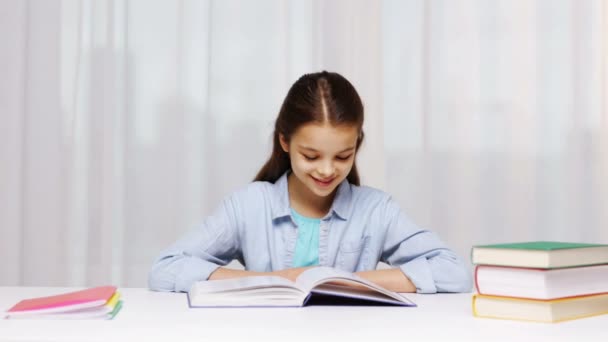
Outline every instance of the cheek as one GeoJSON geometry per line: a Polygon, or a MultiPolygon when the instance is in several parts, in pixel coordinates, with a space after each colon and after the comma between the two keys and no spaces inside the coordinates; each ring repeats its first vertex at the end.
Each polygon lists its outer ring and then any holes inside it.
{"type": "Polygon", "coordinates": [[[354,162],[352,159],[351,161],[347,162],[340,163],[337,165],[337,169],[344,173],[346,173],[350,171],[352,169],[354,162]]]}
{"type": "Polygon", "coordinates": [[[293,170],[294,169],[296,169],[301,172],[307,172],[313,169],[314,168],[312,164],[312,163],[309,162],[301,158],[291,158],[291,162],[293,170]]]}

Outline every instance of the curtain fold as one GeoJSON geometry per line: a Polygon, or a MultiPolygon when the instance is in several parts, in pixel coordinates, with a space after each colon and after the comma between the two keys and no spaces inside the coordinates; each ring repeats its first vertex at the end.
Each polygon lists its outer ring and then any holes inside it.
{"type": "Polygon", "coordinates": [[[608,8],[601,0],[517,1],[352,1],[256,1],[32,0],[0,2],[0,259],[13,261],[0,264],[0,285],[79,286],[113,283],[122,286],[145,286],[146,273],[158,252],[209,214],[225,195],[250,182],[269,154],[273,122],[289,86],[303,73],[324,70],[338,71],[352,81],[364,99],[366,140],[358,157],[363,183],[389,191],[416,223],[435,231],[465,259],[474,244],[539,239],[608,243],[608,149],[606,104],[608,8]]]}

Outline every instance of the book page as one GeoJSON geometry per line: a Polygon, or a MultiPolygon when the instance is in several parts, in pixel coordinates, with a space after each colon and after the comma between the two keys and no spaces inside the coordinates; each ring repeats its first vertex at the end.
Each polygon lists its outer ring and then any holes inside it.
{"type": "MultiPolygon", "coordinates": [[[[360,300],[364,302],[372,302],[367,305],[376,305],[380,303],[396,305],[415,306],[415,304],[408,299],[398,294],[395,294],[401,298],[395,298],[374,290],[362,288],[357,288],[345,285],[336,285],[332,282],[322,284],[314,288],[312,292],[315,298],[332,298],[330,297],[339,298],[347,298],[351,300],[360,300]],[[319,297],[319,295],[324,296],[325,297],[319,297]]],[[[349,303],[350,301],[341,300],[342,303],[349,303]]],[[[326,301],[328,299],[322,299],[326,301]]],[[[360,303],[356,305],[362,305],[360,303]]]]}
{"type": "Polygon", "coordinates": [[[282,277],[274,276],[252,276],[250,277],[246,277],[197,282],[195,285],[195,289],[196,293],[217,293],[239,291],[263,288],[275,288],[279,287],[299,289],[294,283],[282,277]]]}
{"type": "Polygon", "coordinates": [[[205,281],[201,281],[194,284],[189,292],[188,300],[191,307],[257,307],[280,306],[301,306],[308,293],[304,292],[288,279],[276,276],[252,276],[248,277],[205,281]]]}
{"type": "Polygon", "coordinates": [[[297,285],[304,291],[363,299],[367,299],[375,301],[405,303],[406,305],[415,306],[415,304],[405,297],[371,282],[356,275],[345,271],[328,267],[316,267],[302,273],[296,280],[297,285]]]}
{"type": "Polygon", "coordinates": [[[373,288],[379,287],[378,286],[354,274],[342,270],[329,267],[315,267],[301,273],[299,277],[296,279],[296,283],[303,291],[310,292],[316,285],[326,282],[332,281],[338,282],[341,280],[349,280],[352,282],[361,283],[373,288]]]}
{"type": "Polygon", "coordinates": [[[301,273],[296,279],[296,283],[302,290],[306,292],[310,292],[315,285],[321,282],[326,278],[334,276],[336,273],[333,268],[325,267],[314,267],[301,273]]]}

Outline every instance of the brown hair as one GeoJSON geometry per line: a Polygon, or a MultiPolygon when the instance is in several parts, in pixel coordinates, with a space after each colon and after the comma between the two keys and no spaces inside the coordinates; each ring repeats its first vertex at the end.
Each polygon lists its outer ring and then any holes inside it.
{"type": "MultiPolygon", "coordinates": [[[[319,73],[306,74],[299,78],[291,87],[282,105],[275,123],[275,128],[273,136],[273,149],[270,157],[255,177],[254,181],[266,181],[274,183],[291,167],[289,155],[281,147],[279,138],[281,133],[288,143],[292,136],[302,125],[310,123],[322,123],[329,122],[332,126],[345,125],[355,125],[359,131],[356,147],[358,151],[364,137],[363,130],[364,109],[360,97],[351,83],[338,73],[324,71],[319,73]]],[[[355,161],[347,179],[352,184],[361,185],[355,161]]]]}

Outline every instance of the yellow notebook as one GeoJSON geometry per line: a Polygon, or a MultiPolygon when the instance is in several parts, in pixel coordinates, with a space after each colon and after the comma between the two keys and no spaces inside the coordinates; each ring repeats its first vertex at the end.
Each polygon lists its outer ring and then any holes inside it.
{"type": "Polygon", "coordinates": [[[550,300],[540,300],[493,296],[476,294],[473,297],[473,315],[478,317],[543,322],[551,323],[587,317],[608,313],[608,294],[604,294],[573,297],[550,300]]]}

